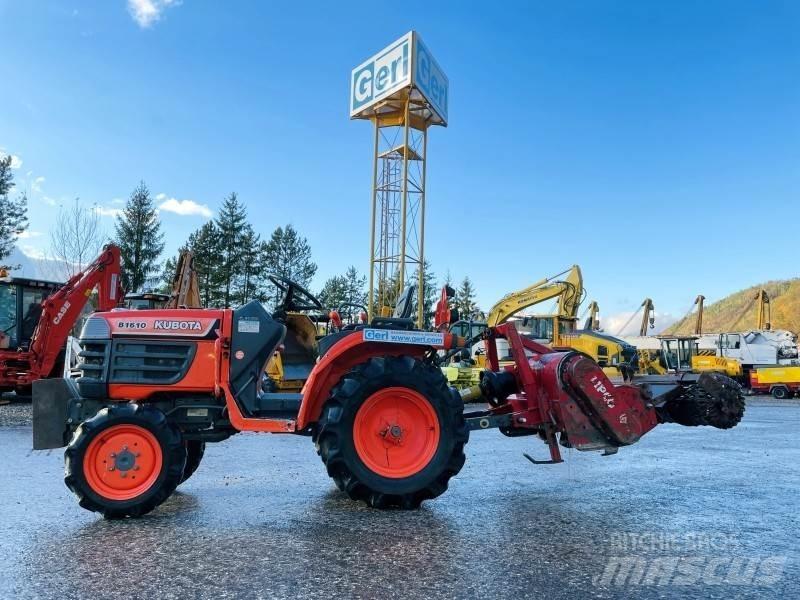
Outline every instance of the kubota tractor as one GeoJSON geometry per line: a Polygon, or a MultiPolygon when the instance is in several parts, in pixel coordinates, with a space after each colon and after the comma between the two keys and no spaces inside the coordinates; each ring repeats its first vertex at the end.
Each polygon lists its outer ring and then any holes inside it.
{"type": "Polygon", "coordinates": [[[740,420],[744,406],[738,385],[722,376],[679,380],[645,389],[632,385],[614,386],[591,359],[576,352],[558,352],[521,338],[510,324],[486,330],[488,369],[474,394],[481,394],[491,405],[489,409],[465,414],[461,396],[448,385],[439,367],[439,351],[457,352],[465,341],[446,333],[414,330],[411,319],[383,317],[322,337],[315,344],[316,361],[301,392],[264,391],[264,367],[286,336],[285,315],[317,303],[311,294],[294,283],[287,283],[281,307],[272,316],[256,301],[236,309],[124,310],[95,313],[86,323],[80,340],[82,361],[79,378],[37,381],[34,387],[34,449],[66,446],[65,481],[84,507],[112,518],[143,515],[160,504],[197,469],[206,443],[223,440],[242,430],[311,436],[331,479],[350,497],[376,507],[412,508],[443,493],[464,462],[469,430],[498,428],[508,436],[535,435],[550,447],[550,462],[560,461],[558,445],[614,453],[662,422],[730,427],[740,420]],[[516,363],[499,371],[495,339],[507,338],[516,363]]]}

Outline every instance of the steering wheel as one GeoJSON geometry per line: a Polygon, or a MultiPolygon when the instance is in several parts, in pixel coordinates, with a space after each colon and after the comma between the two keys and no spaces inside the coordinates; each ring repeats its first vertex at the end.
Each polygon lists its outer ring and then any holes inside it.
{"type": "Polygon", "coordinates": [[[324,312],[325,310],[322,304],[312,293],[302,286],[287,278],[276,275],[269,275],[269,280],[285,295],[276,308],[278,310],[295,312],[319,310],[324,312]]]}
{"type": "Polygon", "coordinates": [[[358,303],[349,302],[345,302],[340,304],[337,309],[338,314],[343,314],[346,308],[355,308],[360,309],[360,313],[368,313],[366,306],[358,303]]]}

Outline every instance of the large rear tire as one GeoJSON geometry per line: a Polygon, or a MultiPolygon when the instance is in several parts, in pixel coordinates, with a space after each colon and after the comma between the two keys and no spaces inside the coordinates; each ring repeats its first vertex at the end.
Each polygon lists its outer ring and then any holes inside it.
{"type": "Polygon", "coordinates": [[[168,422],[164,414],[155,408],[133,404],[121,404],[105,408],[79,426],[65,452],[65,484],[78,497],[80,506],[109,518],[138,517],[151,511],[165,501],[174,491],[184,474],[187,452],[179,430],[168,422]]]}
{"type": "Polygon", "coordinates": [[[355,500],[360,500],[375,508],[417,508],[422,501],[440,496],[447,489],[449,480],[461,470],[465,460],[464,445],[468,440],[468,432],[463,416],[463,404],[458,393],[450,389],[440,369],[428,363],[406,356],[373,358],[351,370],[333,389],[314,434],[314,439],[319,455],[338,488],[355,500]]]}

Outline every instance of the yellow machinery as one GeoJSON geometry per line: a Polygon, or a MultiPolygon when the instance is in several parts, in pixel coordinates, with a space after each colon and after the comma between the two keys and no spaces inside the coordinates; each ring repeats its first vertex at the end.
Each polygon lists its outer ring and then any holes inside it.
{"type": "Polygon", "coordinates": [[[194,268],[193,255],[191,251],[186,250],[180,253],[175,274],[173,278],[171,295],[164,308],[198,308],[202,306],[199,290],[197,275],[194,268]]]}
{"type": "Polygon", "coordinates": [[[172,280],[172,288],[169,294],[157,292],[146,292],[126,294],[124,301],[127,308],[140,310],[188,308],[201,308],[202,304],[200,296],[197,274],[194,268],[193,255],[191,251],[185,250],[180,253],[175,273],[172,280]]]}
{"type": "Polygon", "coordinates": [[[654,328],[655,318],[654,307],[652,299],[646,297],[641,306],[643,310],[642,321],[640,327],[640,331],[639,335],[643,337],[647,335],[648,324],[650,329],[654,328]]]}
{"type": "Polygon", "coordinates": [[[599,315],[599,304],[595,301],[591,301],[584,314],[585,315],[588,313],[583,329],[591,331],[596,331],[600,330],[599,315]]]}
{"type": "Polygon", "coordinates": [[[706,297],[701,294],[696,297],[695,301],[695,305],[698,307],[696,317],[694,331],[694,335],[702,335],[703,323],[704,301],[706,297]]]}
{"type": "Polygon", "coordinates": [[[771,330],[771,308],[770,299],[765,289],[760,289],[756,297],[756,301],[758,302],[758,314],[757,321],[758,319],[757,329],[762,330],[771,330]]]}
{"type": "MultiPolygon", "coordinates": [[[[584,295],[582,275],[578,264],[551,277],[540,280],[521,290],[504,296],[489,311],[486,322],[457,321],[448,327],[451,332],[467,338],[475,335],[488,326],[493,327],[505,322],[521,311],[545,301],[558,298],[558,306],[555,314],[529,316],[522,319],[521,324],[527,336],[554,347],[574,349],[589,355],[601,366],[613,368],[613,374],[618,374],[618,368],[625,364],[636,363],[636,348],[615,337],[591,330],[581,330],[576,327],[578,309],[584,295]]],[[[469,385],[479,377],[483,356],[474,352],[471,358],[463,357],[460,364],[444,368],[445,372],[452,384],[458,387],[469,385]]],[[[595,319],[597,306],[595,302],[595,319]]]]}

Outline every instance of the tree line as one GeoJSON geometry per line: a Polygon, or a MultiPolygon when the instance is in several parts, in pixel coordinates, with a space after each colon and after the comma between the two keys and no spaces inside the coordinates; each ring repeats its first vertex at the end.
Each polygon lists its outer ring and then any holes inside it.
{"type": "MultiPolygon", "coordinates": [[[[317,270],[308,241],[290,224],[279,226],[266,238],[262,238],[248,218],[247,208],[234,192],[223,200],[217,216],[190,234],[178,251],[188,250],[193,253],[203,307],[232,307],[255,299],[273,307],[279,298],[279,292],[269,279],[270,274],[290,279],[309,289],[317,270]]],[[[141,182],[133,191],[116,219],[112,240],[120,247],[123,264],[123,287],[130,292],[151,289],[168,292],[177,266],[178,255],[163,259],[165,237],[154,200],[146,184],[141,182]]],[[[96,211],[85,207],[76,199],[74,205],[60,209],[51,236],[52,255],[63,268],[61,278],[65,279],[84,268],[98,252],[104,237],[98,225],[96,211]]],[[[17,266],[5,264],[19,237],[27,228],[27,198],[23,191],[13,196],[12,156],[0,157],[0,266],[10,270],[17,266]]],[[[341,308],[342,318],[355,320],[367,302],[367,277],[351,265],[341,274],[327,278],[317,295],[324,308],[341,308]]],[[[424,264],[422,297],[426,324],[430,326],[441,286],[428,261],[424,264]]],[[[481,318],[481,314],[475,301],[475,290],[468,276],[458,286],[455,304],[463,318],[481,318]]],[[[449,270],[442,283],[452,284],[449,270]]]]}
{"type": "MultiPolygon", "coordinates": [[[[290,224],[278,227],[264,240],[250,222],[246,208],[235,193],[231,193],[223,202],[217,216],[192,233],[178,251],[190,250],[193,254],[202,303],[206,307],[231,307],[256,299],[274,307],[281,294],[269,280],[269,274],[289,279],[309,289],[317,270],[308,241],[290,224]]],[[[177,266],[178,256],[168,258],[162,267],[159,260],[164,248],[163,235],[155,205],[145,184],[141,182],[131,195],[117,220],[116,237],[124,262],[124,284],[128,290],[139,290],[160,273],[160,285],[163,291],[168,291],[177,266]]],[[[353,321],[367,304],[367,277],[351,265],[344,273],[327,278],[317,296],[322,305],[330,309],[340,308],[341,317],[353,321]]],[[[422,300],[427,325],[431,325],[440,287],[430,265],[427,261],[424,266],[422,300]]],[[[458,288],[455,302],[460,314],[466,318],[482,318],[475,300],[475,290],[469,277],[465,277],[458,288]]],[[[444,283],[451,284],[449,271],[444,283]]]]}

